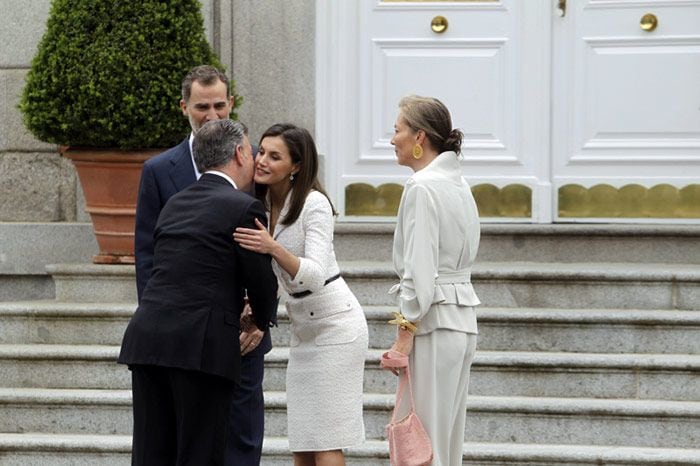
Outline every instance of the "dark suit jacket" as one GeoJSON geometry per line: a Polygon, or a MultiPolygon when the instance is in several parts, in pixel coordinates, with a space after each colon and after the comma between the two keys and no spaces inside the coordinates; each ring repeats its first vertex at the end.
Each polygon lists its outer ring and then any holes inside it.
{"type": "Polygon", "coordinates": [[[188,136],[183,142],[147,161],[143,167],[140,183],[136,213],[135,236],[135,255],[137,287],[139,301],[147,282],[151,275],[153,265],[154,235],[157,219],[166,202],[175,194],[195,182],[196,178],[191,159],[188,136]]]}
{"type": "MultiPolygon", "coordinates": [[[[154,235],[157,219],[166,202],[174,195],[196,181],[196,176],[192,162],[188,136],[178,145],[146,161],[142,171],[138,196],[135,224],[135,262],[138,298],[139,302],[147,282],[151,275],[153,265],[154,235]]],[[[257,148],[253,145],[253,153],[256,154],[257,148]]],[[[253,187],[250,193],[254,193],[253,187]]]]}
{"type": "Polygon", "coordinates": [[[119,358],[119,363],[153,365],[199,371],[238,381],[240,374],[239,320],[243,305],[244,290],[247,289],[256,324],[261,329],[266,329],[277,307],[277,281],[271,269],[271,257],[245,250],[232,240],[233,231],[239,226],[255,228],[254,219],[266,220],[263,204],[245,193],[235,190],[227,180],[214,174],[204,174],[200,180],[172,197],[163,209],[156,227],[153,273],[144,291],[139,305],[126,330],[119,358]]]}

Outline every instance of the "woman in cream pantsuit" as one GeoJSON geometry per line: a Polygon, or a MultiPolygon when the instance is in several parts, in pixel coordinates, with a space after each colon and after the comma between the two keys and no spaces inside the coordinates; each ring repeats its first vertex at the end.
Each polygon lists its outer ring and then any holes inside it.
{"type": "Polygon", "coordinates": [[[399,164],[409,167],[415,172],[406,184],[399,208],[393,248],[393,262],[401,282],[391,289],[397,295],[400,313],[397,337],[392,349],[410,355],[409,359],[416,411],[431,439],[434,452],[433,466],[454,466],[462,464],[462,452],[465,433],[467,393],[471,365],[476,351],[477,325],[474,307],[480,303],[471,284],[470,271],[477,253],[480,235],[478,211],[469,186],[462,176],[458,156],[461,146],[462,132],[452,127],[449,111],[438,99],[409,95],[401,100],[392,140],[399,164]]]}
{"type": "Polygon", "coordinates": [[[364,365],[368,344],[368,331],[364,313],[357,300],[340,275],[333,248],[333,207],[317,179],[318,159],[314,142],[307,130],[288,124],[277,124],[268,129],[261,138],[255,173],[256,192],[269,209],[271,234],[259,223],[259,230],[238,228],[233,236],[243,248],[272,255],[274,271],[289,296],[286,305],[291,322],[290,352],[286,384],[289,445],[294,454],[294,465],[344,465],[343,449],[364,442],[363,405],[362,397],[364,365]]]}

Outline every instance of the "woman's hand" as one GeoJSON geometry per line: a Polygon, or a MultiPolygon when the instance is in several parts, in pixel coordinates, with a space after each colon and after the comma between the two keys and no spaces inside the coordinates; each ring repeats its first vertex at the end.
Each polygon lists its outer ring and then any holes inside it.
{"type": "Polygon", "coordinates": [[[395,341],[391,348],[391,350],[397,351],[410,356],[413,346],[414,335],[409,331],[398,327],[397,336],[395,341]]]}
{"type": "MultiPolygon", "coordinates": [[[[406,355],[410,355],[412,351],[413,345],[414,335],[410,331],[402,329],[401,327],[398,327],[397,336],[390,350],[399,352],[406,355]]],[[[395,375],[399,375],[399,371],[396,369],[390,369],[395,375]]]]}
{"type": "Polygon", "coordinates": [[[258,229],[254,229],[237,227],[233,235],[234,240],[242,247],[251,251],[264,254],[269,254],[278,265],[292,277],[295,277],[299,271],[301,262],[299,258],[288,251],[281,245],[273,239],[263,224],[256,218],[255,222],[258,229]]]}
{"type": "Polygon", "coordinates": [[[236,229],[233,235],[235,241],[242,247],[249,250],[263,254],[271,254],[277,245],[277,242],[272,238],[264,225],[256,218],[255,222],[258,229],[254,229],[239,227],[236,229]]]}

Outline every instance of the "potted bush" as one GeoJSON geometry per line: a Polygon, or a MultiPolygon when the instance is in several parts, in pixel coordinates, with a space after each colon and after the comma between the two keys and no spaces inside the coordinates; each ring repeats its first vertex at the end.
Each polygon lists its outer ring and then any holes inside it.
{"type": "Polygon", "coordinates": [[[39,140],[60,145],[60,154],[71,159],[76,167],[100,249],[94,263],[133,263],[133,238],[135,205],[142,163],[149,157],[180,142],[191,128],[178,107],[181,80],[193,66],[206,63],[222,68],[206,39],[199,2],[195,0],[147,0],[131,1],[109,0],[53,0],[45,32],[27,77],[20,104],[26,126],[39,140]]]}

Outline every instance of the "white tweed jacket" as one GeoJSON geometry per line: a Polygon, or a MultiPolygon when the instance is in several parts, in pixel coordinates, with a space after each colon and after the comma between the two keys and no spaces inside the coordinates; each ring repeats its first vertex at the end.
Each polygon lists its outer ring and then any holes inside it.
{"type": "Polygon", "coordinates": [[[299,217],[292,225],[285,225],[281,223],[288,213],[291,196],[291,191],[286,199],[273,235],[274,239],[289,251],[300,259],[300,269],[294,277],[284,271],[273,259],[272,264],[276,275],[285,291],[289,294],[308,290],[315,293],[322,289],[326,280],[339,273],[339,268],[337,263],[333,246],[334,220],[330,203],[324,195],[316,191],[311,191],[307,197],[299,217]]]}

